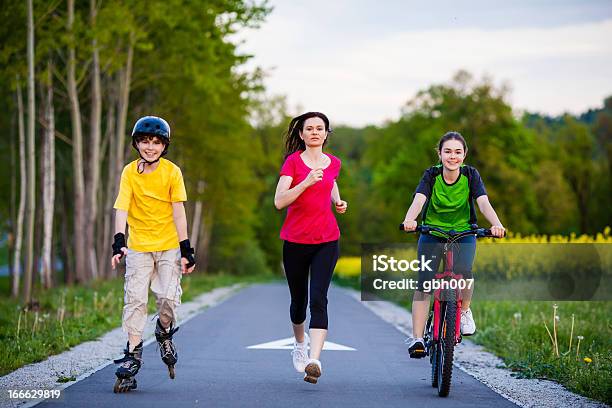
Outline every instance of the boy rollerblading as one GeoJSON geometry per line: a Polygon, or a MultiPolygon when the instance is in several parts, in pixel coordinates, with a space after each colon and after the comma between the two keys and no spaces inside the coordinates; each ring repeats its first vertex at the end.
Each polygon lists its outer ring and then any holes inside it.
{"type": "Polygon", "coordinates": [[[191,273],[195,267],[194,252],[187,237],[187,224],[183,202],[187,199],[182,173],[179,167],[162,157],[167,153],[170,142],[170,127],[164,119],[153,116],[147,116],[137,120],[132,133],[132,145],[141,157],[125,166],[122,173],[118,196],[114,206],[116,213],[112,263],[113,270],[125,256],[126,262],[124,304],[122,320],[122,328],[128,335],[128,344],[122,358],[115,361],[119,366],[116,373],[117,381],[114,388],[115,393],[136,389],[136,375],[142,364],[142,337],[147,317],[148,292],[150,287],[156,298],[158,317],[155,333],[163,362],[168,365],[170,378],[174,378],[174,368],[178,357],[172,338],[177,329],[175,308],[179,305],[182,292],[180,284],[182,274],[191,273]],[[129,224],[129,238],[126,243],[125,230],[129,224]]]}

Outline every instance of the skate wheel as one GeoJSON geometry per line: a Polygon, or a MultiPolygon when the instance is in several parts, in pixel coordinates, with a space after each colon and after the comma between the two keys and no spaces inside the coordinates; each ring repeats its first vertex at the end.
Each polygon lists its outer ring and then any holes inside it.
{"type": "Polygon", "coordinates": [[[118,378],[115,383],[114,387],[113,388],[114,393],[120,393],[127,392],[133,389],[137,388],[136,378],[128,379],[122,378],[118,378]]]}
{"type": "Polygon", "coordinates": [[[117,379],[114,385],[113,390],[114,393],[118,393],[121,392],[120,389],[121,379],[117,378],[117,379]]]}
{"type": "Polygon", "coordinates": [[[125,379],[118,378],[116,381],[113,389],[114,393],[121,393],[129,391],[129,387],[126,384],[125,379]]]}
{"type": "Polygon", "coordinates": [[[175,379],[175,371],[174,366],[168,366],[169,376],[171,379],[175,379]]]}

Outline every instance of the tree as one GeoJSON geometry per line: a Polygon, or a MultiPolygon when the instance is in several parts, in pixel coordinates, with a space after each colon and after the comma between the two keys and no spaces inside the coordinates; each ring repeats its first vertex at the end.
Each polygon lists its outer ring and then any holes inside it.
{"type": "MultiPolygon", "coordinates": [[[[42,221],[34,233],[35,251],[41,253],[45,286],[50,284],[51,260],[54,256],[52,231],[64,236],[59,244],[66,282],[85,282],[95,276],[107,276],[108,253],[113,231],[112,206],[121,172],[131,148],[126,142],[129,124],[139,116],[152,113],[169,118],[173,128],[173,142],[170,158],[182,166],[190,195],[189,213],[199,230],[191,232],[198,244],[198,255],[211,260],[214,268],[229,266],[234,272],[257,264],[264,256],[256,237],[257,219],[257,196],[262,188],[251,170],[259,164],[261,159],[245,141],[252,130],[247,119],[253,96],[262,89],[259,74],[236,69],[250,57],[239,54],[232,36],[239,28],[256,26],[270,10],[265,5],[231,0],[210,3],[155,0],[144,8],[141,0],[78,3],[72,0],[33,4],[32,14],[37,42],[31,66],[40,75],[32,80],[41,89],[42,113],[39,118],[45,137],[41,139],[41,198],[47,202],[38,207],[42,221]],[[238,262],[233,255],[238,251],[251,251],[259,260],[250,266],[238,262]],[[50,163],[55,163],[58,205],[49,206],[52,187],[50,163]],[[229,220],[230,216],[240,217],[244,223],[243,231],[235,230],[229,220]],[[63,140],[55,148],[56,162],[49,151],[51,136],[63,140]],[[100,177],[100,165],[106,170],[107,176],[100,177]]],[[[27,5],[14,3],[1,11],[7,23],[0,30],[4,43],[0,58],[0,77],[11,80],[18,74],[23,78],[26,72],[26,26],[19,26],[17,17],[27,15],[27,5]]],[[[7,115],[0,111],[0,123],[6,122],[7,115]]],[[[1,98],[8,99],[3,85],[1,98]]],[[[16,221],[2,228],[15,228],[16,221]]]]}
{"type": "Polygon", "coordinates": [[[197,256],[210,260],[211,268],[245,272],[251,268],[265,268],[264,257],[255,238],[254,226],[258,223],[256,214],[257,198],[262,188],[252,171],[260,159],[253,147],[247,118],[250,101],[249,97],[259,86],[257,76],[238,72],[235,68],[248,58],[237,54],[236,45],[227,38],[240,27],[257,24],[268,11],[265,7],[231,1],[205,6],[172,2],[157,2],[142,19],[139,26],[143,34],[141,46],[135,50],[135,61],[148,61],[144,52],[155,55],[154,61],[163,61],[163,64],[141,63],[134,66],[133,94],[135,99],[142,102],[134,104],[134,112],[154,112],[168,118],[173,131],[169,158],[181,164],[188,190],[190,200],[202,200],[202,219],[197,256]],[[202,182],[206,185],[201,195],[197,194],[197,185],[202,182]],[[250,253],[252,257],[236,257],[237,253],[250,253]],[[236,220],[240,220],[240,228],[236,228],[236,220]],[[144,49],[145,43],[152,48],[144,49]]]}
{"type": "Polygon", "coordinates": [[[72,153],[74,200],[74,229],[73,242],[75,257],[75,267],[76,277],[79,282],[84,282],[88,279],[86,258],[87,254],[85,244],[85,227],[86,223],[85,210],[85,192],[83,170],[83,143],[81,111],[77,87],[76,68],[76,38],[74,30],[75,8],[74,0],[67,0],[67,24],[66,28],[69,38],[66,80],[70,106],[70,112],[72,131],[72,153]]]}
{"type": "Polygon", "coordinates": [[[90,276],[94,278],[98,277],[98,261],[96,253],[95,238],[95,228],[97,224],[98,198],[98,193],[100,177],[100,153],[101,131],[102,99],[100,64],[100,59],[96,29],[97,8],[95,0],[90,0],[90,25],[92,33],[91,45],[92,53],[92,64],[90,84],[91,90],[90,115],[90,131],[87,150],[88,154],[85,189],[85,225],[84,246],[89,263],[90,276]]]}
{"type": "Polygon", "coordinates": [[[529,132],[515,119],[511,106],[505,101],[508,90],[506,86],[496,87],[488,77],[477,82],[468,72],[460,71],[449,84],[434,85],[420,92],[405,105],[402,118],[383,127],[368,145],[366,152],[367,161],[372,167],[372,189],[376,200],[369,203],[371,216],[376,220],[367,235],[384,241],[397,239],[397,233],[387,226],[401,221],[411,201],[415,189],[425,169],[437,163],[437,142],[444,133],[451,130],[460,132],[467,139],[468,149],[465,163],[476,167],[482,176],[489,196],[502,221],[513,231],[535,232],[538,209],[537,200],[531,185],[535,160],[533,134],[529,132]]]}
{"type": "Polygon", "coordinates": [[[20,187],[19,205],[15,224],[16,232],[15,239],[11,291],[11,295],[15,298],[19,295],[20,278],[22,269],[21,252],[23,237],[23,224],[25,211],[27,179],[25,154],[26,148],[24,124],[23,118],[24,112],[20,83],[17,77],[16,86],[17,112],[18,129],[20,187]]]}
{"type": "Polygon", "coordinates": [[[558,138],[563,149],[561,158],[565,177],[568,181],[575,198],[578,209],[578,213],[580,232],[585,233],[589,232],[590,206],[591,194],[593,187],[593,176],[595,172],[594,155],[595,157],[595,143],[588,126],[580,123],[568,115],[565,115],[563,124],[558,130],[559,134],[558,138]]]}
{"type": "Polygon", "coordinates": [[[53,225],[55,202],[55,116],[53,98],[53,81],[52,77],[53,65],[49,60],[47,67],[46,97],[44,101],[44,124],[45,122],[43,141],[43,203],[44,221],[43,244],[41,264],[41,274],[43,286],[48,289],[52,286],[52,247],[53,225]]]}
{"type": "MultiPolygon", "coordinates": [[[[607,190],[603,195],[602,200],[604,209],[609,205],[605,204],[612,202],[612,96],[610,96],[605,99],[603,109],[596,114],[596,121],[594,125],[594,132],[596,135],[600,147],[605,154],[607,161],[607,172],[606,176],[608,181],[607,186],[607,190]]],[[[602,217],[605,217],[605,225],[610,226],[612,225],[612,213],[607,209],[602,217]]]]}
{"type": "Polygon", "coordinates": [[[273,206],[273,199],[279,176],[279,171],[283,161],[284,148],[283,137],[290,119],[287,113],[287,106],[285,97],[275,97],[258,99],[252,104],[250,114],[252,128],[252,136],[248,139],[252,149],[259,159],[253,169],[255,175],[263,186],[257,198],[255,233],[256,238],[264,253],[268,268],[273,271],[281,271],[281,242],[279,238],[279,233],[285,212],[280,212],[273,206]]]}
{"type": "Polygon", "coordinates": [[[35,209],[35,183],[36,179],[35,166],[36,161],[35,148],[35,87],[34,82],[35,78],[34,69],[34,32],[33,9],[32,0],[28,0],[27,4],[28,10],[28,18],[27,23],[28,27],[27,46],[28,76],[27,82],[28,96],[27,150],[27,155],[29,159],[27,171],[27,205],[26,254],[26,262],[24,278],[24,300],[26,304],[30,304],[31,298],[32,281],[34,262],[34,231],[35,209]]]}

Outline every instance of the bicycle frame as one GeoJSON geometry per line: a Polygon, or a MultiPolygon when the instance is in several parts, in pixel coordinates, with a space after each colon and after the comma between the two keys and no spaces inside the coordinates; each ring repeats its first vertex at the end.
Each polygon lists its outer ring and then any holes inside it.
{"type": "MultiPolygon", "coordinates": [[[[452,248],[449,247],[451,243],[445,243],[444,252],[444,269],[443,273],[435,273],[435,279],[443,279],[448,278],[451,280],[460,280],[463,276],[460,274],[453,273],[454,263],[452,248]]],[[[434,300],[432,308],[434,315],[434,339],[433,337],[434,342],[439,341],[441,318],[441,294],[443,289],[439,288],[434,291],[434,300]]],[[[457,305],[456,312],[455,337],[455,345],[461,341],[460,324],[462,300],[461,295],[461,290],[457,288],[450,290],[454,290],[456,294],[455,297],[457,305]]]]}

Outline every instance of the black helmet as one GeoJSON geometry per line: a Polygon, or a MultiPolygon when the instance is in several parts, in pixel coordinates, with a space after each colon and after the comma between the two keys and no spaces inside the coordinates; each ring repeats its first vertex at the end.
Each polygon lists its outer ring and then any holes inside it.
{"type": "Polygon", "coordinates": [[[152,162],[147,161],[144,157],[141,156],[137,146],[137,136],[157,136],[162,139],[162,140],[165,145],[164,150],[160,156],[161,157],[167,154],[169,143],[170,145],[170,127],[167,121],[160,117],[152,116],[144,116],[137,120],[132,131],[132,145],[136,150],[145,164],[152,164],[158,161],[158,159],[152,162]]]}
{"type": "Polygon", "coordinates": [[[146,135],[157,136],[165,140],[165,142],[169,144],[170,140],[170,133],[171,133],[169,124],[162,118],[154,116],[146,116],[139,119],[135,124],[132,133],[132,139],[139,135],[146,135]]]}
{"type": "Polygon", "coordinates": [[[160,137],[165,144],[165,149],[161,156],[167,154],[168,146],[170,143],[170,136],[171,132],[170,127],[167,121],[160,117],[152,116],[144,116],[137,120],[132,131],[132,145],[137,151],[136,137],[142,135],[156,136],[160,137]]]}

